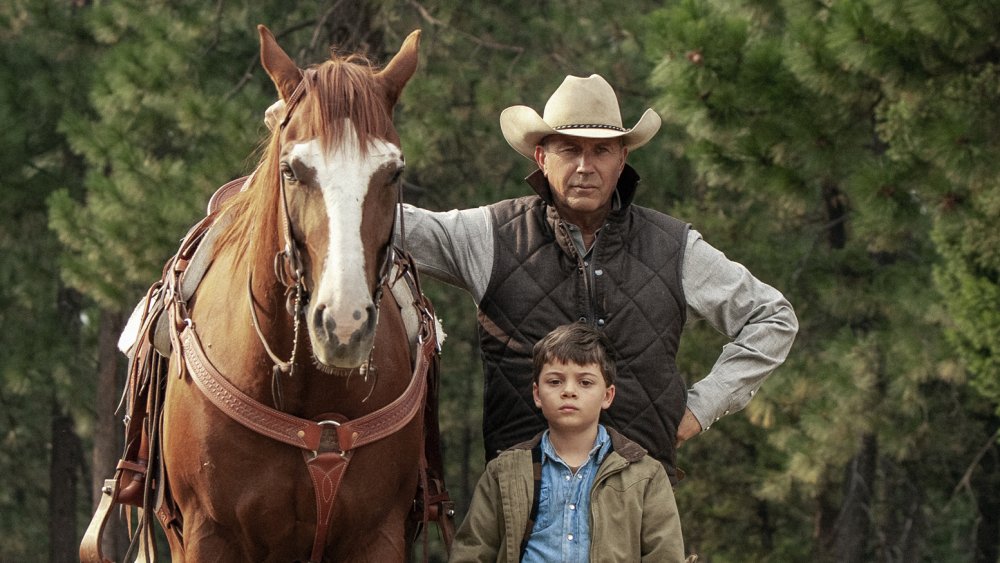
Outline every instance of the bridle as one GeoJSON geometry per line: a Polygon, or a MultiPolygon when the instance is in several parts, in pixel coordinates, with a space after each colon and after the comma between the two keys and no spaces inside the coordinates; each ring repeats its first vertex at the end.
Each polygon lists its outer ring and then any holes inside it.
{"type": "MultiPolygon", "coordinates": [[[[285,288],[286,309],[293,318],[293,339],[290,357],[286,362],[274,353],[260,327],[252,289],[253,269],[248,277],[248,298],[252,322],[258,338],[272,362],[272,396],[277,408],[282,409],[281,375],[294,376],[300,337],[300,326],[305,314],[309,293],[304,281],[304,268],[298,241],[294,237],[285,180],[279,165],[275,170],[280,192],[283,247],[274,256],[274,271],[276,278],[285,288]]],[[[373,296],[375,316],[374,326],[377,331],[383,290],[397,257],[396,248],[390,241],[379,269],[373,296]]],[[[312,82],[316,75],[316,70],[311,68],[302,72],[302,78],[286,102],[284,115],[275,132],[279,137],[288,124],[295,109],[307,93],[307,84],[312,82]]],[[[367,383],[369,375],[375,375],[374,357],[375,346],[374,341],[367,354],[368,359],[358,370],[367,383]]],[[[397,222],[402,229],[402,183],[397,184],[397,194],[393,217],[393,229],[389,232],[396,232],[397,222]]],[[[320,367],[324,371],[334,371],[330,368],[320,367]]],[[[400,240],[405,242],[405,235],[400,234],[400,240]]]]}

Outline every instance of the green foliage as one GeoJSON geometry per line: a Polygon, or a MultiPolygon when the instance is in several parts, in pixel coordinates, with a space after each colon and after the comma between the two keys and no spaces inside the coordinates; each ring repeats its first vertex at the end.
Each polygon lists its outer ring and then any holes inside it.
{"type": "MultiPolygon", "coordinates": [[[[714,561],[831,559],[832,517],[847,501],[848,472],[865,437],[877,443],[878,467],[869,506],[873,535],[862,540],[868,560],[970,560],[996,481],[974,455],[995,438],[1000,401],[1000,192],[997,188],[1000,5],[987,0],[684,0],[622,4],[592,0],[534,5],[510,1],[344,2],[143,2],[132,0],[86,3],[14,0],[0,6],[0,161],[0,204],[5,220],[0,227],[0,349],[8,351],[0,365],[0,560],[22,560],[44,543],[48,417],[69,411],[85,437],[91,433],[88,397],[93,397],[95,303],[110,312],[128,309],[151,282],[217,186],[251,169],[273,88],[258,64],[256,23],[266,23],[301,66],[323,60],[331,43],[383,63],[412,29],[423,28],[420,68],[405,92],[396,117],[407,158],[407,200],[435,210],[473,206],[530,193],[522,180],[535,166],[508,147],[497,126],[501,109],[521,103],[539,110],[566,74],[601,73],[616,87],[627,126],[653,103],[664,119],[663,131],[629,159],[644,178],[636,201],[692,222],[708,241],[789,296],[803,325],[791,356],[743,414],[732,416],[680,449],[680,465],[690,474],[677,490],[688,546],[714,561]]],[[[449,486],[462,513],[482,468],[480,371],[473,303],[455,289],[426,283],[449,337],[444,349],[441,407],[449,486]]],[[[691,324],[685,335],[679,364],[691,383],[708,373],[724,340],[705,325],[691,324]]]]}
{"type": "Polygon", "coordinates": [[[124,310],[153,281],[188,226],[196,222],[213,190],[247,168],[260,127],[260,112],[254,108],[264,106],[269,94],[262,79],[236,89],[244,64],[256,54],[254,30],[242,10],[221,13],[212,26],[203,25],[212,18],[211,7],[195,9],[194,5],[120,2],[87,11],[87,24],[102,52],[93,69],[96,78],[87,105],[64,115],[60,126],[73,148],[88,164],[85,201],[76,199],[65,189],[51,199],[53,226],[71,253],[64,257],[63,273],[67,281],[111,310],[124,310]]]}
{"type": "MultiPolygon", "coordinates": [[[[938,454],[943,443],[962,459],[991,434],[968,416],[955,416],[954,404],[966,404],[962,360],[984,395],[996,401],[997,281],[996,271],[980,266],[996,253],[996,239],[988,225],[1000,210],[982,204],[996,198],[995,112],[998,100],[990,53],[996,53],[996,7],[983,2],[805,1],[761,2],[683,0],[652,15],[646,30],[658,64],[653,74],[661,114],[685,135],[675,138],[675,148],[691,160],[702,188],[680,207],[709,240],[782,289],[795,305],[802,327],[790,361],[748,409],[751,422],[774,426],[766,440],[782,462],[763,470],[768,477],[752,493],[775,514],[799,513],[803,502],[817,502],[819,547],[839,532],[822,524],[822,508],[847,501],[837,492],[864,436],[876,438],[880,467],[895,466],[922,495],[941,494],[940,483],[924,480],[916,462],[938,454]],[[958,358],[942,335],[947,331],[963,354],[958,358]]],[[[906,538],[892,536],[888,522],[913,515],[897,501],[871,507],[874,527],[888,545],[861,538],[874,558],[880,549],[905,549],[906,538]]],[[[706,553],[739,558],[726,545],[748,545],[742,538],[760,533],[749,523],[722,530],[706,553]]],[[[745,558],[799,559],[801,554],[771,551],[786,542],[778,539],[745,558]]],[[[941,469],[944,483],[955,483],[964,466],[941,469]]],[[[885,477],[872,492],[889,491],[896,485],[885,477]]],[[[917,524],[936,530],[937,522],[921,518],[917,524]]],[[[687,533],[703,534],[697,520],[687,533]]],[[[681,489],[678,502],[690,501],[681,489]]]]}
{"type": "Polygon", "coordinates": [[[55,125],[64,107],[80,103],[86,76],[81,70],[87,58],[86,47],[75,43],[78,31],[70,9],[52,2],[11,1],[0,6],[0,120],[4,125],[0,138],[0,250],[0,348],[0,488],[0,561],[25,561],[48,551],[47,520],[48,463],[51,438],[50,418],[68,413],[75,415],[86,413],[90,405],[75,398],[93,396],[92,386],[83,375],[92,362],[92,344],[81,299],[61,283],[57,258],[60,252],[58,241],[48,228],[45,198],[59,185],[78,192],[80,163],[70,154],[55,125]]]}

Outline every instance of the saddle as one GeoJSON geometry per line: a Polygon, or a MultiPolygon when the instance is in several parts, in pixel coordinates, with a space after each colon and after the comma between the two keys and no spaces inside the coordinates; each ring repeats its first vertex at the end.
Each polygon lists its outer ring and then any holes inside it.
{"type": "Polygon", "coordinates": [[[351,457],[345,453],[390,434],[422,411],[424,418],[424,444],[418,465],[419,477],[411,514],[413,541],[424,532],[424,560],[427,561],[428,523],[436,522],[448,552],[454,535],[454,505],[445,487],[438,420],[439,354],[444,335],[429,300],[423,295],[412,258],[402,249],[394,248],[395,259],[386,283],[400,309],[409,336],[413,373],[405,394],[383,409],[352,421],[344,421],[331,433],[325,423],[300,419],[251,400],[230,385],[208,362],[192,327],[183,322],[187,304],[208,267],[214,241],[221,228],[219,206],[240,188],[247,178],[240,178],[221,187],[211,199],[207,216],[186,234],[177,253],[165,265],[161,279],[152,285],[134,312],[118,346],[129,355],[128,374],[120,408],[124,408],[125,447],[113,477],[105,480],[99,505],[81,543],[80,556],[83,563],[110,563],[103,555],[101,540],[113,507],[124,508],[132,541],[125,559],[155,560],[155,543],[151,515],[155,515],[172,545],[183,543],[183,520],[171,496],[160,445],[164,394],[171,350],[179,351],[181,375],[189,376],[217,407],[243,425],[271,438],[302,448],[317,498],[317,529],[312,552],[312,561],[320,559],[328,523],[322,516],[331,512],[337,486],[351,457]],[[296,435],[287,436],[273,427],[292,427],[296,435]],[[320,486],[329,487],[331,474],[335,483],[332,496],[320,486]],[[132,524],[133,506],[138,519],[132,524]],[[234,401],[243,408],[231,409],[234,401]],[[379,428],[379,432],[365,432],[370,428],[379,428]]]}

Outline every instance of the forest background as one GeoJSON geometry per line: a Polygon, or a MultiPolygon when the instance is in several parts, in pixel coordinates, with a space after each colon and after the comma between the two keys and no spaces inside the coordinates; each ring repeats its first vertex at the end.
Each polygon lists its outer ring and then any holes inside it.
{"type": "MultiPolygon", "coordinates": [[[[0,9],[0,472],[0,561],[72,561],[101,483],[120,452],[120,421],[114,416],[126,360],[113,346],[128,311],[153,281],[216,187],[251,170],[274,88],[259,66],[255,24],[266,23],[301,67],[326,59],[331,45],[385,62],[412,29],[423,28],[419,70],[405,92],[396,117],[407,159],[406,200],[433,209],[464,208],[530,193],[522,179],[533,167],[505,144],[498,127],[499,111],[517,103],[540,109],[565,75],[599,73],[616,86],[628,126],[650,105],[665,119],[661,133],[629,159],[644,178],[636,201],[689,221],[715,246],[785,293],[800,316],[801,330],[791,354],[746,410],[721,421],[679,450],[679,462],[689,475],[677,489],[687,547],[709,561],[998,562],[1000,533],[1000,4],[992,0],[685,0],[614,2],[288,0],[5,0],[0,9]]],[[[462,513],[484,464],[480,435],[482,376],[476,346],[474,305],[467,295],[429,280],[425,285],[446,327],[441,413],[450,489],[462,513]]],[[[682,341],[681,369],[691,384],[708,372],[724,339],[694,322],[682,341]]]]}

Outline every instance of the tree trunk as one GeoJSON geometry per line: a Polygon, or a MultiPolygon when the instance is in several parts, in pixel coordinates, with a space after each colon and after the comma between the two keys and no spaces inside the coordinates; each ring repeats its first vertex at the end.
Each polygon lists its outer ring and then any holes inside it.
{"type": "Polygon", "coordinates": [[[383,28],[375,23],[380,9],[375,2],[335,2],[317,21],[312,31],[312,41],[298,51],[296,57],[297,61],[321,60],[329,55],[328,48],[340,54],[351,53],[359,53],[372,58],[378,62],[386,53],[395,53],[392,49],[399,46],[386,46],[383,34],[383,28]]]}
{"type": "Polygon", "coordinates": [[[871,516],[873,491],[875,481],[878,449],[876,435],[867,434],[862,437],[861,448],[848,465],[846,472],[844,497],[835,526],[832,550],[834,560],[843,563],[863,563],[871,560],[867,555],[872,526],[871,516]]]}
{"type": "Polygon", "coordinates": [[[883,460],[879,472],[882,477],[880,493],[885,499],[886,509],[881,533],[878,560],[887,563],[906,563],[912,561],[919,561],[925,547],[924,540],[927,535],[927,524],[925,516],[925,504],[924,491],[920,488],[922,464],[913,470],[912,466],[900,466],[890,461],[883,460]]]}
{"type": "MultiPolygon", "coordinates": [[[[113,477],[123,446],[123,429],[115,413],[124,383],[124,357],[117,348],[117,339],[123,325],[120,315],[102,310],[100,317],[98,347],[98,365],[93,442],[91,483],[92,506],[95,510],[100,500],[104,480],[113,477]]],[[[104,535],[104,554],[112,560],[121,560],[128,545],[127,535],[123,527],[116,522],[109,522],[104,535]]]]}
{"type": "Polygon", "coordinates": [[[832,499],[835,495],[834,487],[830,483],[826,483],[817,497],[817,505],[814,517],[814,528],[813,533],[814,545],[812,557],[814,561],[825,563],[830,560],[830,556],[834,542],[838,510],[832,499]]]}
{"type": "Polygon", "coordinates": [[[978,504],[979,520],[975,535],[976,539],[975,563],[995,563],[1000,560],[1000,451],[995,444],[982,458],[980,470],[975,473],[972,482],[972,486],[975,491],[978,504]]]}
{"type": "Polygon", "coordinates": [[[78,561],[78,547],[75,534],[77,528],[76,507],[78,482],[81,469],[82,451],[80,440],[75,432],[73,420],[61,412],[59,407],[53,400],[51,424],[51,451],[49,477],[50,478],[48,504],[49,516],[49,561],[55,563],[78,561]]]}

